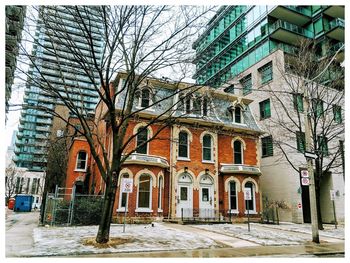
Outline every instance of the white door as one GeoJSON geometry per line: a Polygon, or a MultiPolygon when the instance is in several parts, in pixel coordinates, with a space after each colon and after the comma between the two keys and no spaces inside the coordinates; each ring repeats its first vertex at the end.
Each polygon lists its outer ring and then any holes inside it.
{"type": "Polygon", "coordinates": [[[184,218],[188,218],[193,216],[192,197],[192,189],[190,185],[185,185],[179,184],[178,186],[177,205],[177,211],[176,216],[180,218],[182,217],[184,218]]]}
{"type": "Polygon", "coordinates": [[[202,185],[204,186],[200,186],[200,194],[199,199],[200,197],[199,208],[199,216],[202,218],[214,218],[214,203],[213,190],[213,186],[208,186],[202,185]]]}

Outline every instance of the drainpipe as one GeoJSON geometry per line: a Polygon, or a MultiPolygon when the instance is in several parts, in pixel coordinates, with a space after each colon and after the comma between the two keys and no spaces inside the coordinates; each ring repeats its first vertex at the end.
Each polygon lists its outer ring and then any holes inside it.
{"type": "Polygon", "coordinates": [[[169,167],[169,189],[168,196],[169,194],[168,201],[168,219],[170,219],[170,215],[172,210],[171,204],[172,190],[172,174],[173,156],[172,150],[173,148],[173,126],[174,125],[170,126],[171,131],[170,132],[170,153],[169,158],[170,156],[169,167]]]}

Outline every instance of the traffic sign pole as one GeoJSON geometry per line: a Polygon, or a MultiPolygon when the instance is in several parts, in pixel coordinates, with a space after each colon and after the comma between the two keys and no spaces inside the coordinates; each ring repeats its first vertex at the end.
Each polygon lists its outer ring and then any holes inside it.
{"type": "Polygon", "coordinates": [[[123,229],[123,233],[125,233],[125,229],[126,217],[127,211],[128,201],[128,197],[129,195],[127,191],[126,196],[125,211],[124,216],[123,229]]]}
{"type": "Polygon", "coordinates": [[[333,207],[334,219],[335,229],[337,229],[337,221],[335,207],[335,203],[333,199],[332,204],[333,202],[333,207]]]}

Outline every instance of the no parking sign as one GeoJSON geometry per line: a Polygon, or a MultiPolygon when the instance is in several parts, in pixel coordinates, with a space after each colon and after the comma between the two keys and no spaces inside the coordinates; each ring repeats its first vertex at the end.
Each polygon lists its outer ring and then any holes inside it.
{"type": "Polygon", "coordinates": [[[133,189],[133,179],[129,178],[122,178],[122,192],[125,193],[132,193],[133,189]]]}

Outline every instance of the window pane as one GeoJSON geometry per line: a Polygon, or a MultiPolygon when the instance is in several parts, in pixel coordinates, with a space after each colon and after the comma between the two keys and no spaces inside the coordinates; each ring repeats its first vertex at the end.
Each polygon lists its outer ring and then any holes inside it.
{"type": "Polygon", "coordinates": [[[208,114],[208,103],[207,98],[204,98],[203,101],[203,116],[207,116],[208,114]]]}
{"type": "Polygon", "coordinates": [[[234,163],[237,164],[242,164],[242,146],[240,141],[236,140],[234,143],[234,163]]]}
{"type": "Polygon", "coordinates": [[[241,123],[241,111],[240,107],[236,107],[235,110],[235,122],[237,123],[241,123]]]}
{"type": "Polygon", "coordinates": [[[235,210],[237,210],[237,198],[236,187],[236,183],[234,182],[230,182],[230,209],[235,210]]]}
{"type": "Polygon", "coordinates": [[[141,108],[142,107],[148,107],[150,104],[150,93],[148,89],[143,89],[142,92],[141,108]]]}
{"type": "Polygon", "coordinates": [[[188,188],[186,187],[180,187],[180,200],[184,200],[184,201],[188,200],[188,192],[187,194],[188,188]]]}
{"type": "Polygon", "coordinates": [[[206,201],[205,202],[209,201],[209,189],[207,188],[202,188],[202,201],[206,201]]]}
{"type": "Polygon", "coordinates": [[[147,129],[141,130],[144,128],[142,127],[138,129],[137,142],[137,147],[136,152],[139,153],[143,154],[147,154],[147,143],[143,145],[142,144],[147,141],[148,137],[148,131],[147,129]]]}
{"type": "Polygon", "coordinates": [[[138,207],[145,208],[149,208],[150,204],[150,176],[146,175],[142,175],[140,178],[139,185],[139,192],[138,207]]]}
{"type": "Polygon", "coordinates": [[[180,132],[179,135],[179,157],[183,157],[187,158],[188,156],[188,134],[185,132],[180,132]]]}
{"type": "Polygon", "coordinates": [[[273,147],[272,136],[269,136],[262,138],[262,157],[273,156],[273,147]]]}

